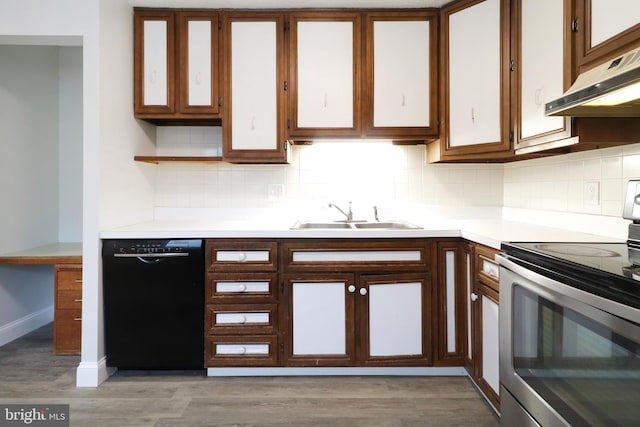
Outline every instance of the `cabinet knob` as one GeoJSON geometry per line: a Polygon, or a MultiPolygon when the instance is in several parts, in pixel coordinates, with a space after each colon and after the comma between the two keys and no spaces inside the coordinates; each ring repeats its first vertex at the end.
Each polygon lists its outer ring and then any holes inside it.
{"type": "Polygon", "coordinates": [[[347,289],[349,291],[347,292],[354,293],[356,289],[357,288],[353,285],[349,285],[347,289]]]}
{"type": "Polygon", "coordinates": [[[472,302],[474,302],[478,300],[478,295],[474,293],[471,293],[470,297],[472,302]]]}
{"type": "Polygon", "coordinates": [[[244,284],[240,284],[239,287],[238,286],[240,292],[243,292],[247,290],[247,286],[244,284]]]}
{"type": "Polygon", "coordinates": [[[367,289],[365,288],[360,288],[359,291],[360,295],[364,295],[363,296],[367,294],[367,289]]]}
{"type": "Polygon", "coordinates": [[[241,262],[243,262],[247,260],[247,254],[245,252],[241,252],[238,256],[238,260],[241,262]]]}
{"type": "Polygon", "coordinates": [[[240,324],[244,324],[248,321],[247,320],[246,316],[242,315],[240,315],[238,319],[238,323],[240,324]]]}

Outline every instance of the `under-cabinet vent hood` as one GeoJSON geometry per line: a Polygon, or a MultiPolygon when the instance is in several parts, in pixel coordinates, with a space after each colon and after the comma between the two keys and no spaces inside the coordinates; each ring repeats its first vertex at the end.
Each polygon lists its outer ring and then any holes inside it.
{"type": "Polygon", "coordinates": [[[640,117],[640,47],[621,56],[582,73],[568,91],[560,98],[546,104],[544,113],[548,116],[606,117],[640,117]]]}

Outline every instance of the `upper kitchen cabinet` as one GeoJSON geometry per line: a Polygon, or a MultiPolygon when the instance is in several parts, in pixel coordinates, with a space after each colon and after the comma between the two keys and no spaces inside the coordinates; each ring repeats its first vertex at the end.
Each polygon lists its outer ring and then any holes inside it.
{"type": "Polygon", "coordinates": [[[144,9],[136,8],[134,15],[134,97],[135,117],[160,124],[175,119],[218,119],[220,114],[220,76],[218,64],[219,50],[219,24],[218,13],[213,11],[203,12],[199,11],[179,12],[163,9],[144,9]]]}
{"type": "Polygon", "coordinates": [[[231,12],[223,14],[224,52],[224,87],[225,99],[223,135],[223,158],[227,161],[243,163],[283,163],[287,161],[287,155],[285,103],[285,74],[286,64],[284,34],[285,22],[283,13],[259,12],[231,12]]]}
{"type": "Polygon", "coordinates": [[[446,161],[498,161],[511,156],[509,109],[510,93],[510,44],[509,40],[510,18],[510,0],[460,0],[441,8],[440,60],[441,80],[440,105],[441,115],[440,140],[429,144],[427,158],[429,162],[446,161]]]}
{"type": "Polygon", "coordinates": [[[573,21],[574,30],[576,34],[576,72],[580,73],[640,45],[640,3],[636,0],[575,0],[576,6],[576,15],[573,21]]]}
{"type": "Polygon", "coordinates": [[[367,136],[389,137],[393,138],[430,139],[437,137],[438,130],[437,123],[437,11],[367,12],[365,34],[366,43],[365,111],[365,132],[367,136]]]}
{"type": "Polygon", "coordinates": [[[290,19],[290,42],[289,46],[290,76],[289,116],[288,124],[290,136],[295,139],[310,139],[318,137],[340,137],[359,136],[361,131],[361,33],[361,14],[354,12],[294,12],[289,15],[290,19]]]}
{"type": "Polygon", "coordinates": [[[560,97],[571,83],[571,22],[572,18],[571,1],[543,0],[516,0],[512,2],[513,9],[512,44],[514,61],[512,87],[512,115],[514,122],[514,146],[516,155],[546,149],[572,145],[579,141],[572,133],[570,117],[545,117],[545,103],[560,97]]]}

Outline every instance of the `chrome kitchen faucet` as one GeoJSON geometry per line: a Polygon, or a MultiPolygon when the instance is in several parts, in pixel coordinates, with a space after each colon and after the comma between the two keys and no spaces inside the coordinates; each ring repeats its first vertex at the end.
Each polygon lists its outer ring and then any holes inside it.
{"type": "Polygon", "coordinates": [[[333,207],[337,209],[340,212],[347,218],[345,222],[352,222],[353,220],[353,215],[351,207],[352,201],[348,201],[349,205],[348,213],[346,213],[338,206],[332,203],[327,204],[330,208],[333,207]]]}

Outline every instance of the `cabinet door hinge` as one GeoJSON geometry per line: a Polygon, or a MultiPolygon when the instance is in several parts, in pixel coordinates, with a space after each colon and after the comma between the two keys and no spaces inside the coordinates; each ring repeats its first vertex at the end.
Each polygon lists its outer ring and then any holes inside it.
{"type": "Polygon", "coordinates": [[[290,119],[287,119],[287,129],[290,129],[291,125],[291,123],[290,119]]]}
{"type": "Polygon", "coordinates": [[[577,17],[572,21],[571,28],[572,32],[578,32],[579,30],[579,18],[577,17]]]}
{"type": "Polygon", "coordinates": [[[223,103],[223,100],[221,95],[218,100],[218,106],[221,107],[222,107],[223,103]]]}
{"type": "Polygon", "coordinates": [[[512,58],[512,60],[510,60],[510,66],[509,64],[510,70],[510,72],[513,72],[515,69],[515,62],[512,58]]]}
{"type": "Polygon", "coordinates": [[[288,145],[289,145],[287,140],[284,140],[283,145],[284,143],[284,151],[287,152],[288,150],[288,145]]]}
{"type": "Polygon", "coordinates": [[[284,91],[287,91],[288,89],[288,81],[284,81],[284,91]]]}
{"type": "Polygon", "coordinates": [[[284,282],[281,282],[280,290],[281,294],[284,294],[285,290],[285,287],[284,282]]]}
{"type": "Polygon", "coordinates": [[[512,129],[509,134],[509,140],[512,144],[514,141],[514,133],[512,129]]]}
{"type": "Polygon", "coordinates": [[[284,24],[284,31],[287,32],[290,30],[290,23],[289,21],[285,21],[284,24]]]}
{"type": "Polygon", "coordinates": [[[218,30],[222,30],[222,22],[220,19],[218,22],[218,30]]]}
{"type": "Polygon", "coordinates": [[[284,344],[280,344],[280,354],[283,355],[284,355],[284,344]]]}

